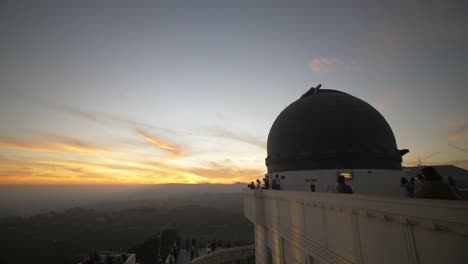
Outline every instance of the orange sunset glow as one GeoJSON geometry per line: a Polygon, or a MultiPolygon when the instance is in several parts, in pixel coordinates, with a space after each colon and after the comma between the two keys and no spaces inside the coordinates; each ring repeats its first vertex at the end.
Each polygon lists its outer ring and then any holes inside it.
{"type": "Polygon", "coordinates": [[[411,150],[403,159],[403,166],[450,164],[468,169],[468,117],[466,79],[466,64],[467,16],[457,4],[428,7],[424,16],[417,5],[408,5],[409,11],[402,12],[400,4],[373,4],[357,9],[330,3],[318,5],[307,1],[294,8],[284,3],[274,7],[258,6],[252,3],[181,8],[176,3],[166,4],[156,1],[147,4],[149,8],[115,3],[112,8],[74,3],[58,7],[53,5],[24,6],[13,3],[0,7],[5,28],[0,46],[0,160],[0,184],[54,185],[191,183],[243,183],[264,178],[267,140],[270,128],[280,112],[312,86],[322,82],[324,89],[340,90],[368,102],[381,113],[392,129],[399,149],[411,150]]]}

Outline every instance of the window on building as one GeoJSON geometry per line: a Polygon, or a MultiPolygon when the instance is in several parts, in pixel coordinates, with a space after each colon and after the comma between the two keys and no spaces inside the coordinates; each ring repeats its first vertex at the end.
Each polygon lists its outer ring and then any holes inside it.
{"type": "Polygon", "coordinates": [[[338,172],[338,176],[342,176],[346,179],[352,179],[353,177],[353,173],[350,171],[340,171],[342,172],[338,172]]]}

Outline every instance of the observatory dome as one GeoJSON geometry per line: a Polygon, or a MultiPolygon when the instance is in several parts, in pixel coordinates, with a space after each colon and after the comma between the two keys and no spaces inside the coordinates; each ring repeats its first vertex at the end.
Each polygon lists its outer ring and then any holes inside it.
{"type": "Polygon", "coordinates": [[[266,164],[269,172],[278,172],[304,170],[343,169],[384,169],[397,170],[401,169],[402,155],[397,147],[394,135],[389,125],[381,114],[369,104],[360,99],[343,92],[334,90],[320,89],[320,85],[316,88],[312,88],[300,98],[284,109],[275,120],[270,130],[267,143],[267,153],[266,164]]]}

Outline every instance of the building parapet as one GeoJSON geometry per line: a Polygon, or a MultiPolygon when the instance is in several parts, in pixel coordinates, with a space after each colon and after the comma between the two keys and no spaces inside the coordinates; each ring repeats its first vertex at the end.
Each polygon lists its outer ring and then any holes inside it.
{"type": "Polygon", "coordinates": [[[244,190],[244,208],[245,216],[256,225],[256,263],[268,263],[270,258],[275,263],[283,263],[285,259],[293,259],[298,263],[309,263],[313,260],[317,263],[464,263],[468,258],[468,252],[464,249],[468,248],[468,203],[463,201],[452,201],[425,199],[395,198],[361,195],[261,190],[244,190]]]}

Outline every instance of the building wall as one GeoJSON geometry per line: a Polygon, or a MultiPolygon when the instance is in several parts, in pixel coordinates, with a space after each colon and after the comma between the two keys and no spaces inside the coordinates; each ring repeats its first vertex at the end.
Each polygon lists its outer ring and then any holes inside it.
{"type": "Polygon", "coordinates": [[[358,194],[379,195],[401,197],[405,196],[400,184],[400,178],[404,176],[404,172],[400,170],[383,170],[361,169],[341,169],[339,170],[319,170],[297,171],[288,171],[268,174],[270,181],[278,174],[280,178],[282,190],[295,191],[310,191],[310,184],[315,184],[317,192],[335,192],[337,184],[336,180],[339,172],[350,172],[353,174],[353,178],[345,181],[352,187],[354,193],[358,194]]]}
{"type": "Polygon", "coordinates": [[[409,263],[466,263],[468,256],[468,203],[463,201],[450,201],[381,197],[362,195],[352,195],[332,193],[316,193],[300,192],[247,190],[244,195],[246,217],[255,223],[256,257],[256,264],[268,263],[269,259],[273,264],[296,263],[409,263]]]}

